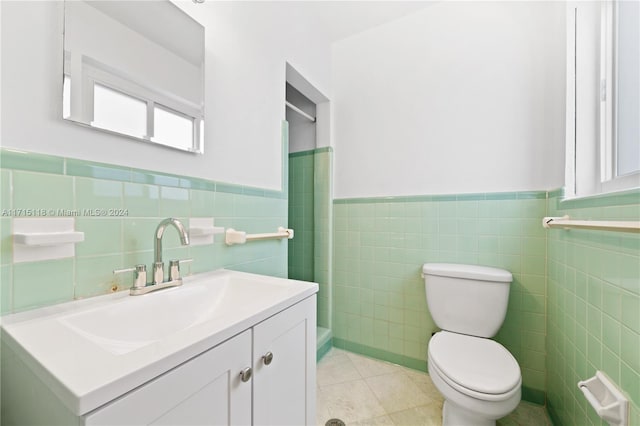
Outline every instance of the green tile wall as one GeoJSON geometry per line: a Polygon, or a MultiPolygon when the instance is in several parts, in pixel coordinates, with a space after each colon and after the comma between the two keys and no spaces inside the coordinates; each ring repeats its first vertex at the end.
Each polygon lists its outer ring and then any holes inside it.
{"type": "Polygon", "coordinates": [[[523,381],[523,399],[543,404],[546,390],[545,348],[546,282],[546,235],[540,223],[546,212],[546,192],[510,193],[352,199],[334,200],[333,332],[337,346],[341,346],[414,367],[426,368],[427,345],[431,334],[436,328],[428,313],[421,270],[425,262],[448,262],[477,264],[505,268],[513,273],[507,317],[496,338],[516,357],[522,369],[523,381]]]}
{"type": "Polygon", "coordinates": [[[307,281],[314,281],[314,151],[304,151],[289,155],[289,202],[288,211],[290,228],[294,229],[296,238],[289,241],[288,258],[288,266],[289,278],[307,281]]]}
{"type": "MultiPolygon", "coordinates": [[[[596,414],[577,387],[577,382],[594,375],[596,370],[604,371],[627,395],[631,403],[629,425],[640,426],[640,234],[575,230],[552,230],[547,233],[548,261],[548,299],[547,340],[548,410],[555,423],[561,425],[607,425],[596,414]]],[[[607,220],[640,220],[640,192],[636,191],[621,195],[563,202],[560,193],[549,199],[549,216],[561,216],[567,214],[576,219],[607,220]]]]}
{"type": "MultiPolygon", "coordinates": [[[[127,289],[132,283],[132,275],[114,276],[112,270],[144,263],[150,267],[153,256],[153,232],[161,219],[171,216],[179,218],[186,226],[190,217],[214,217],[217,226],[230,227],[252,233],[270,232],[287,223],[287,192],[271,191],[113,166],[58,157],[2,149],[0,153],[2,202],[1,209],[8,213],[0,218],[0,313],[4,314],[71,300],[127,289]],[[12,255],[12,214],[6,210],[12,208],[80,210],[84,209],[121,208],[128,212],[122,217],[90,217],[79,215],[76,219],[76,229],[85,232],[85,241],[76,245],[76,254],[73,258],[36,262],[14,263],[12,255]]],[[[287,243],[281,240],[265,241],[229,247],[224,244],[224,236],[218,234],[213,245],[181,247],[175,231],[169,228],[164,239],[164,258],[193,258],[194,262],[188,267],[192,273],[208,271],[224,267],[243,271],[287,277],[287,243]]],[[[283,143],[287,129],[283,126],[283,143]]]]}
{"type": "Polygon", "coordinates": [[[332,151],[329,147],[289,154],[289,227],[295,230],[296,238],[289,241],[288,258],[289,278],[318,282],[319,286],[317,314],[318,327],[331,328],[330,280],[331,256],[330,228],[332,219],[331,178],[332,151]]]}
{"type": "Polygon", "coordinates": [[[330,329],[332,328],[331,320],[332,258],[332,226],[333,219],[332,215],[333,209],[331,186],[332,166],[333,153],[331,148],[321,148],[315,150],[314,159],[314,281],[319,284],[319,291],[317,297],[317,314],[318,326],[330,329]]]}

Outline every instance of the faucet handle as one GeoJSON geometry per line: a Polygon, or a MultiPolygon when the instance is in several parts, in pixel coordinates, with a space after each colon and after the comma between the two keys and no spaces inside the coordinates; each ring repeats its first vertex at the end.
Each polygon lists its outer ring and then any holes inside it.
{"type": "Polygon", "coordinates": [[[180,268],[180,264],[182,263],[186,263],[193,262],[193,259],[186,259],[182,260],[170,260],[169,265],[169,281],[173,281],[181,279],[180,268]]]}
{"type": "Polygon", "coordinates": [[[133,288],[141,288],[146,286],[147,274],[146,265],[142,264],[139,264],[134,267],[116,270],[113,270],[113,274],[119,274],[129,272],[135,272],[134,277],[134,281],[133,288]]]}

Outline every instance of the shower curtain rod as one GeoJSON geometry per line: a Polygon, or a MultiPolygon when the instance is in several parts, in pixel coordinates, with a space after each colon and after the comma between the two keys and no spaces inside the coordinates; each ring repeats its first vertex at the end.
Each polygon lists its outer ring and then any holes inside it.
{"type": "Polygon", "coordinates": [[[295,112],[301,115],[309,120],[313,122],[316,122],[316,118],[308,114],[288,101],[285,101],[286,106],[295,112]]]}

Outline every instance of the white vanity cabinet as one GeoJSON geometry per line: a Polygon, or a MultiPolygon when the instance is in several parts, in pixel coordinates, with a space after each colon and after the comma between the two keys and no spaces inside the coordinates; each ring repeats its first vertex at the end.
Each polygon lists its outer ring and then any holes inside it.
{"type": "Polygon", "coordinates": [[[251,382],[242,382],[239,372],[251,363],[251,329],[242,333],[155,379],[150,382],[84,417],[84,424],[88,426],[113,425],[251,425],[251,410],[247,408],[251,406],[251,382]]]}
{"type": "Polygon", "coordinates": [[[0,318],[2,353],[0,360],[0,422],[1,426],[22,425],[74,426],[119,425],[310,425],[315,423],[316,297],[318,284],[222,269],[186,277],[182,286],[136,297],[121,293],[62,304],[0,318]]]}
{"type": "Polygon", "coordinates": [[[275,426],[294,425],[310,425],[315,423],[315,379],[316,305],[314,295],[275,315],[134,390],[83,417],[85,426],[112,425],[271,425],[275,426]],[[245,382],[240,373],[248,367],[252,369],[250,378],[245,374],[245,382]]]}
{"type": "Polygon", "coordinates": [[[275,426],[296,425],[311,425],[316,423],[315,411],[316,367],[316,295],[305,300],[253,327],[254,374],[253,379],[253,417],[255,425],[271,425],[275,426]]]}

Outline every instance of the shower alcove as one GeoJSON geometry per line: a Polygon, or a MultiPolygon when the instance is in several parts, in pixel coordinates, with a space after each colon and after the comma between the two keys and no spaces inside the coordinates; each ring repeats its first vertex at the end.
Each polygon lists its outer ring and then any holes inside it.
{"type": "Polygon", "coordinates": [[[331,261],[332,215],[331,172],[333,152],[329,145],[329,100],[287,63],[286,102],[286,118],[289,130],[288,157],[288,206],[289,228],[295,229],[295,238],[288,242],[288,278],[316,282],[320,285],[317,301],[317,353],[319,358],[331,348],[331,261]]]}

